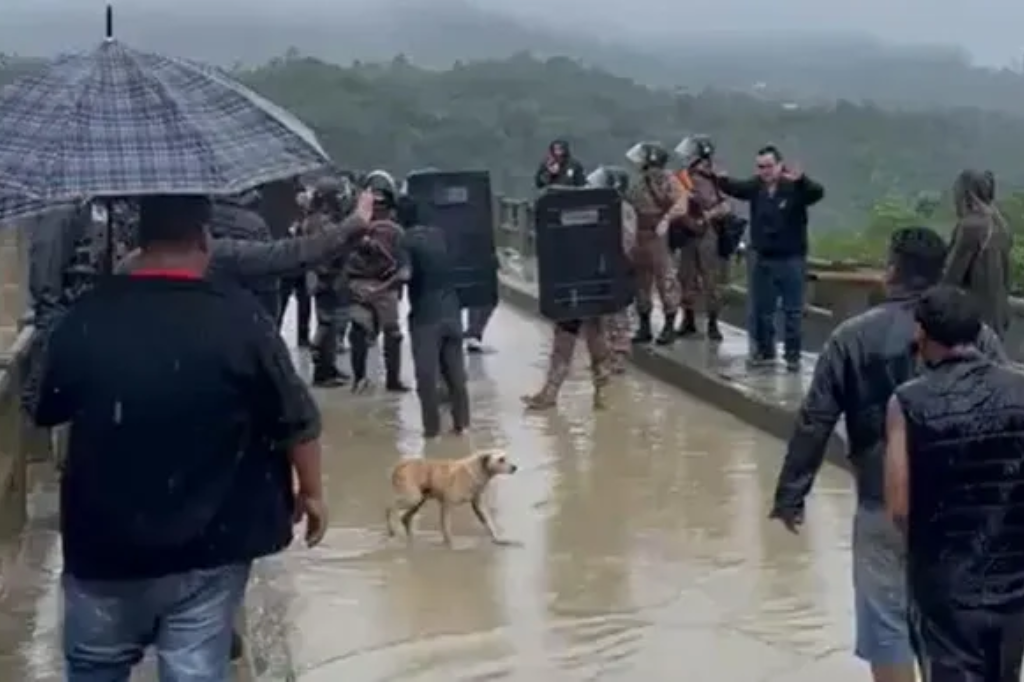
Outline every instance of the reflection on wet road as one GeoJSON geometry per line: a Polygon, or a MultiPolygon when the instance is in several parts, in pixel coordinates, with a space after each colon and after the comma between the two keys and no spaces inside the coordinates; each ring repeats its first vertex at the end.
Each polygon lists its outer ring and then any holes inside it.
{"type": "MultiPolygon", "coordinates": [[[[325,464],[334,526],[322,548],[296,549],[261,564],[247,601],[253,649],[263,680],[441,682],[460,680],[680,680],[813,682],[859,680],[867,674],[850,655],[849,519],[853,502],[847,474],[829,468],[821,476],[804,535],[795,537],[764,520],[782,444],[678,392],[639,375],[626,376],[610,395],[610,410],[594,415],[583,353],[556,412],[524,415],[518,397],[539,387],[549,335],[545,325],[502,308],[487,334],[499,353],[470,359],[475,427],[465,439],[446,437],[424,449],[415,396],[351,395],[345,388],[319,393],[326,423],[325,464]],[[411,548],[385,538],[383,510],[388,500],[387,471],[399,456],[457,457],[487,447],[502,447],[521,467],[519,474],[496,481],[488,500],[500,530],[522,547],[492,547],[467,508],[455,512],[456,549],[441,547],[435,507],[421,512],[419,541],[411,548]]],[[[0,680],[60,681],[58,572],[60,568],[52,482],[34,496],[34,514],[17,563],[0,553],[4,581],[0,607],[0,680]]]]}
{"type": "Polygon", "coordinates": [[[594,415],[582,356],[556,412],[524,415],[518,397],[539,386],[548,336],[546,326],[502,308],[488,333],[499,353],[471,359],[474,428],[467,438],[446,437],[423,448],[415,397],[366,396],[354,399],[343,388],[321,396],[327,429],[325,457],[333,527],[322,549],[296,550],[267,564],[258,591],[285,631],[287,661],[302,682],[333,682],[340,679],[416,681],[555,679],[562,680],[676,680],[683,669],[693,680],[854,680],[866,674],[850,657],[849,519],[853,502],[847,475],[831,468],[822,474],[804,535],[795,538],[764,519],[783,445],[732,418],[642,376],[628,375],[613,392],[610,411],[594,415]],[[418,542],[411,548],[384,536],[383,510],[388,498],[386,472],[399,456],[457,457],[485,447],[502,447],[521,467],[519,474],[496,481],[489,498],[498,527],[522,547],[492,547],[467,508],[456,511],[454,551],[441,547],[435,508],[428,505],[420,516],[418,542]]]}

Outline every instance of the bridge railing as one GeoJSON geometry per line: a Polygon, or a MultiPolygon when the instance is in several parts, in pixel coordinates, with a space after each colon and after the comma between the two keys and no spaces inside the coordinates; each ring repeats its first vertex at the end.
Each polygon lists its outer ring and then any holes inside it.
{"type": "MultiPolygon", "coordinates": [[[[808,262],[808,281],[806,319],[812,331],[812,336],[820,341],[841,321],[859,313],[881,300],[884,295],[884,272],[873,266],[853,261],[839,261],[811,258],[808,262]]],[[[533,201],[499,196],[496,200],[496,241],[502,254],[501,261],[505,271],[531,281],[535,278],[533,201]]],[[[1015,359],[1024,361],[1024,298],[1011,297],[1010,302],[1013,318],[1007,341],[1008,350],[1015,359]]],[[[733,267],[730,271],[731,277],[726,299],[735,307],[742,307],[747,296],[744,267],[733,267]]],[[[734,319],[742,317],[737,313],[734,319]]]]}
{"type": "Polygon", "coordinates": [[[0,227],[0,543],[7,544],[22,528],[26,521],[29,463],[50,461],[52,449],[50,432],[37,429],[22,409],[21,398],[23,377],[29,363],[29,355],[36,348],[34,327],[26,323],[29,306],[27,291],[28,240],[26,228],[20,226],[0,227]]]}

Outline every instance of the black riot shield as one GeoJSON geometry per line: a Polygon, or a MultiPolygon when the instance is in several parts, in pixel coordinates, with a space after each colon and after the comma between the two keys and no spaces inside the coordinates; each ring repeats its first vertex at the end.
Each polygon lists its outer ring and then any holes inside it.
{"type": "Polygon", "coordinates": [[[595,317],[619,312],[630,303],[632,292],[630,271],[622,243],[622,219],[621,196],[612,188],[559,188],[547,191],[537,199],[535,212],[540,309],[542,316],[555,321],[595,317]]]}
{"type": "Polygon", "coordinates": [[[455,284],[461,305],[465,308],[495,306],[498,300],[497,257],[493,229],[493,201],[489,173],[485,171],[462,171],[448,172],[431,170],[410,174],[406,180],[406,193],[416,202],[421,222],[441,228],[447,235],[448,246],[455,266],[455,284]]]}

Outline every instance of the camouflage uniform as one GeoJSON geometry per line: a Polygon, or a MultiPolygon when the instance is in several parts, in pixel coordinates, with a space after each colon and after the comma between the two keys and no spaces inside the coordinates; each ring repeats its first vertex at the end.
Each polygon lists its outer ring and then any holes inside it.
{"type": "Polygon", "coordinates": [[[677,271],[680,284],[683,320],[678,333],[683,336],[696,334],[695,313],[699,300],[703,297],[708,320],[708,339],[721,340],[721,334],[718,328],[718,316],[721,304],[721,271],[722,259],[719,254],[719,232],[721,219],[731,210],[729,204],[717,189],[713,179],[697,170],[687,173],[692,187],[690,194],[692,198],[690,210],[682,221],[686,236],[678,252],[677,271]]]}
{"type": "Polygon", "coordinates": [[[594,388],[594,406],[598,409],[604,408],[605,402],[604,393],[609,380],[609,364],[610,356],[604,317],[559,322],[554,325],[554,332],[549,363],[544,385],[539,393],[529,396],[524,396],[523,401],[529,409],[548,409],[555,405],[558,394],[570,371],[578,337],[583,335],[590,357],[591,374],[594,388]]]}
{"type": "MultiPolygon", "coordinates": [[[[312,292],[315,313],[317,320],[317,329],[312,345],[314,370],[313,381],[315,385],[330,386],[342,385],[347,377],[336,366],[341,334],[348,323],[351,302],[342,271],[346,259],[340,258],[312,269],[307,278],[307,290],[312,292]]],[[[305,235],[319,234],[331,223],[331,216],[322,212],[316,212],[306,218],[301,229],[305,235]]]]}
{"type": "Polygon", "coordinates": [[[400,279],[399,274],[406,266],[402,257],[401,241],[404,231],[398,224],[390,220],[375,220],[347,259],[344,270],[352,295],[350,346],[353,373],[357,386],[366,380],[366,361],[369,348],[375,341],[378,335],[383,334],[383,352],[386,376],[386,389],[393,391],[408,391],[401,379],[401,345],[403,339],[399,321],[400,279]],[[386,285],[391,280],[396,280],[393,285],[386,285]]]}
{"type": "MultiPolygon", "coordinates": [[[[625,309],[606,318],[605,325],[611,359],[610,364],[612,373],[620,374],[625,371],[625,361],[631,350],[631,326],[628,309],[625,309]]],[[[636,241],[637,216],[636,212],[628,202],[623,199],[622,208],[622,226],[623,248],[628,257],[632,256],[636,241]]]]}
{"type": "Polygon", "coordinates": [[[637,230],[633,258],[637,280],[636,309],[641,323],[633,342],[646,343],[653,339],[651,331],[652,289],[657,289],[665,319],[665,326],[657,341],[663,344],[673,341],[675,319],[679,304],[678,284],[666,234],[658,234],[657,230],[662,221],[671,218],[679,212],[679,205],[685,207],[685,192],[677,178],[663,168],[650,168],[643,171],[641,179],[630,187],[627,199],[637,212],[637,230]]]}

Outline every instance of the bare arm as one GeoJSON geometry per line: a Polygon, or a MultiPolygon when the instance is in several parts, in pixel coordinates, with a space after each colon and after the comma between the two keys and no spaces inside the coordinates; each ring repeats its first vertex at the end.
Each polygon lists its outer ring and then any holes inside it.
{"type": "Polygon", "coordinates": [[[886,422],[885,487],[885,501],[887,513],[892,520],[900,526],[905,522],[909,509],[909,495],[908,462],[905,417],[897,399],[894,395],[888,402],[886,422]]]}

